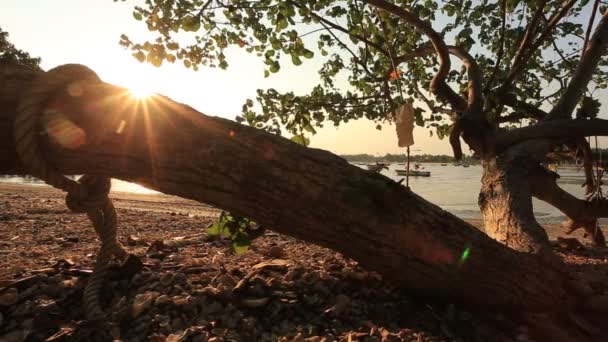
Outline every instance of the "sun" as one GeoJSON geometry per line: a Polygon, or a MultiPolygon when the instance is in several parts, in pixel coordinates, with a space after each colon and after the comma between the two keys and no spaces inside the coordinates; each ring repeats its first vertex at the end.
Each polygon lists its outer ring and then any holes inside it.
{"type": "Polygon", "coordinates": [[[142,100],[147,98],[154,94],[154,90],[147,84],[145,82],[141,82],[143,83],[132,84],[126,87],[129,91],[129,92],[134,98],[142,100]]]}

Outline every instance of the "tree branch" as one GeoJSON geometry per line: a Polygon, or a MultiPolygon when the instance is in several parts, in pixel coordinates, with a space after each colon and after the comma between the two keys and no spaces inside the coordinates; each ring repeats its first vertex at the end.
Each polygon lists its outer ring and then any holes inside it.
{"type": "Polygon", "coordinates": [[[608,10],[598,25],[587,47],[584,52],[580,62],[575,71],[567,87],[565,92],[557,103],[547,116],[547,120],[570,117],[580,98],[586,89],[593,76],[593,74],[606,51],[608,44],[608,10]]]}
{"type": "Polygon", "coordinates": [[[543,121],[535,125],[504,131],[500,131],[496,133],[495,140],[498,150],[502,150],[517,143],[527,140],[543,138],[550,139],[560,139],[581,137],[590,136],[608,136],[608,120],[599,119],[581,120],[563,119],[559,120],[543,121]]]}
{"type": "Polygon", "coordinates": [[[581,53],[581,62],[582,60],[583,56],[588,44],[589,40],[596,14],[598,10],[599,3],[600,1],[599,0],[595,0],[592,9],[591,14],[588,25],[585,35],[583,46],[583,50],[582,48],[583,53],[581,53]]]}
{"type": "Polygon", "coordinates": [[[366,44],[375,48],[380,52],[388,56],[387,51],[380,45],[373,42],[369,40],[365,37],[359,35],[353,34],[347,29],[333,22],[328,20],[317,14],[308,8],[300,2],[291,0],[288,0],[289,3],[296,7],[301,9],[305,9],[309,11],[311,16],[315,18],[326,25],[337,30],[352,36],[365,43],[366,44]]]}
{"type": "Polygon", "coordinates": [[[463,108],[464,101],[461,96],[454,92],[445,81],[449,73],[451,64],[448,49],[443,39],[430,25],[408,11],[391,3],[381,0],[365,0],[368,4],[396,15],[415,27],[418,31],[426,35],[430,40],[438,56],[440,64],[437,72],[431,82],[430,89],[437,97],[447,102],[458,112],[462,112],[467,109],[466,106],[463,108]]]}
{"type": "MultiPolygon", "coordinates": [[[[537,32],[541,16],[544,16],[543,11],[547,1],[545,0],[541,0],[537,3],[538,7],[531,20],[528,25],[526,32],[522,40],[514,58],[514,61],[511,68],[511,73],[518,69],[523,60],[524,54],[528,51],[526,51],[532,42],[537,32]]],[[[511,76],[509,74],[509,79],[511,76]]]]}
{"type": "Polygon", "coordinates": [[[517,99],[516,95],[512,93],[505,93],[499,92],[496,94],[499,103],[508,106],[521,113],[513,113],[513,114],[501,117],[498,120],[499,123],[508,122],[518,119],[525,118],[532,118],[538,120],[540,120],[546,117],[547,113],[540,109],[524,101],[517,99]]]}
{"type": "MultiPolygon", "coordinates": [[[[460,108],[472,112],[476,112],[481,110],[483,99],[482,93],[483,77],[481,71],[473,57],[467,52],[458,46],[446,45],[448,53],[460,59],[467,70],[468,83],[468,92],[467,101],[462,100],[458,106],[460,108]]],[[[423,44],[422,44],[416,49],[407,54],[399,56],[395,58],[395,65],[397,66],[414,58],[421,58],[427,56],[435,51],[432,45],[428,42],[423,44]]]]}
{"type": "Polygon", "coordinates": [[[501,63],[504,55],[504,45],[506,37],[505,35],[506,29],[506,0],[501,0],[501,7],[502,19],[500,45],[499,49],[497,53],[496,62],[491,75],[487,81],[484,89],[484,93],[487,93],[489,89],[491,89],[493,83],[500,68],[501,63]]]}
{"type": "Polygon", "coordinates": [[[534,43],[527,51],[522,59],[522,63],[515,65],[511,71],[504,84],[504,87],[507,87],[515,82],[516,79],[519,75],[524,69],[525,63],[532,55],[543,43],[550,35],[553,31],[558,22],[562,19],[576,2],[578,0],[570,0],[565,4],[563,5],[561,9],[552,16],[549,20],[547,25],[541,34],[534,43]]]}
{"type": "MultiPolygon", "coordinates": [[[[61,147],[50,134],[39,136],[46,156],[63,174],[102,174],[138,183],[163,192],[208,203],[254,220],[270,229],[336,250],[411,291],[467,305],[518,310],[545,310],[556,306],[571,307],[573,302],[567,297],[566,276],[559,267],[552,267],[537,256],[516,252],[491,239],[482,232],[426,201],[399,184],[383,176],[365,171],[328,152],[299,145],[281,137],[217,117],[210,117],[161,96],[150,97],[146,106],[129,99],[127,90],[107,84],[80,84],[83,88],[77,97],[59,89],[53,94],[51,103],[61,105],[61,110],[53,111],[82,131],[86,139],[84,145],[71,149],[61,147]],[[466,262],[460,256],[471,246],[475,246],[466,262]],[[496,271],[496,265],[509,265],[508,270],[496,271]],[[525,286],[513,279],[526,279],[525,286]],[[556,284],[547,289],[546,283],[556,284]]],[[[13,125],[16,101],[30,82],[21,82],[2,70],[0,65],[0,161],[0,171],[21,169],[14,152],[13,125]]]]}
{"type": "Polygon", "coordinates": [[[601,230],[597,228],[597,219],[601,217],[608,217],[608,202],[604,200],[599,202],[591,202],[579,199],[558,186],[556,182],[557,176],[539,167],[530,175],[534,179],[530,183],[533,196],[550,204],[555,207],[568,216],[569,220],[564,224],[569,233],[579,228],[583,228],[587,234],[590,234],[595,244],[602,247],[606,245],[605,239],[601,230]]]}

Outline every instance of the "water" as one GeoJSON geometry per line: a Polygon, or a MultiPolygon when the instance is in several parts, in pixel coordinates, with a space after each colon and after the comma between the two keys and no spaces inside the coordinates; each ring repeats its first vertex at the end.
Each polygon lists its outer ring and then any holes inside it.
{"type": "MultiPolygon", "coordinates": [[[[131,183],[116,179],[112,179],[112,192],[125,192],[141,194],[158,194],[158,192],[144,187],[137,184],[131,183]]],[[[33,185],[38,186],[49,186],[41,180],[30,176],[20,177],[22,176],[14,176],[0,175],[0,183],[25,184],[33,185]]]]}
{"type": "MultiPolygon", "coordinates": [[[[437,163],[422,163],[423,171],[431,171],[431,177],[409,177],[410,188],[419,195],[427,200],[464,219],[475,218],[481,218],[477,203],[479,191],[481,186],[482,165],[472,165],[467,168],[450,164],[443,166],[437,163]]],[[[561,177],[558,181],[559,186],[579,198],[584,198],[584,188],[580,187],[584,180],[583,172],[574,168],[564,168],[557,171],[561,177]]],[[[565,218],[559,210],[539,200],[533,199],[533,206],[535,214],[538,220],[545,223],[561,222],[565,218]]],[[[397,176],[395,169],[405,169],[405,164],[391,164],[388,170],[382,170],[381,174],[398,181],[405,176],[397,176]]],[[[363,165],[356,165],[362,168],[367,168],[363,165]]]]}
{"type": "MultiPolygon", "coordinates": [[[[430,163],[425,163],[420,166],[431,173],[431,177],[410,177],[410,188],[424,198],[450,212],[464,219],[481,218],[477,202],[478,195],[481,184],[482,167],[478,165],[472,165],[467,168],[450,164],[445,165],[430,163]]],[[[579,198],[584,198],[584,190],[581,186],[584,179],[583,172],[574,168],[563,168],[558,171],[561,177],[558,182],[561,187],[579,198]]],[[[539,221],[545,223],[551,223],[560,222],[565,217],[559,210],[541,201],[534,199],[533,205],[536,216],[539,221]]],[[[112,179],[112,192],[126,192],[144,194],[157,194],[159,193],[136,184],[112,179]]],[[[11,183],[29,184],[41,186],[48,186],[34,177],[0,176],[0,182],[11,183]]],[[[397,181],[405,177],[396,175],[395,169],[405,169],[403,164],[392,164],[388,170],[383,170],[382,174],[397,181]]],[[[356,165],[366,170],[366,165],[356,165]]]]}

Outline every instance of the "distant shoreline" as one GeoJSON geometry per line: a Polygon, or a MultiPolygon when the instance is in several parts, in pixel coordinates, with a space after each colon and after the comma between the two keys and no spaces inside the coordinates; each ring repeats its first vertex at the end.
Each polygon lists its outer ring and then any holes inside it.
{"type": "MultiPolygon", "coordinates": [[[[406,154],[386,154],[383,156],[377,156],[366,154],[344,154],[339,156],[353,163],[376,163],[374,162],[402,163],[406,161],[406,154]]],[[[417,152],[412,152],[410,156],[410,161],[418,163],[440,163],[451,164],[455,162],[454,157],[450,155],[439,155],[421,154],[417,152]]],[[[464,156],[462,162],[469,164],[480,164],[480,161],[470,156],[464,156]]]]}

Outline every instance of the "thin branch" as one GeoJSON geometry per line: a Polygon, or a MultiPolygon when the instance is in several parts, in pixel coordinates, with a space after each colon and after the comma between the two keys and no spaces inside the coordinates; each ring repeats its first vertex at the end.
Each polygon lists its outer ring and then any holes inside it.
{"type": "Polygon", "coordinates": [[[516,70],[523,61],[524,54],[532,42],[537,32],[541,16],[544,17],[543,13],[547,0],[539,0],[538,3],[538,7],[532,18],[529,23],[525,34],[515,55],[511,70],[516,70]]]}
{"type": "Polygon", "coordinates": [[[584,51],[583,56],[572,77],[565,92],[556,105],[550,112],[547,118],[548,120],[560,118],[566,118],[570,117],[580,98],[586,89],[588,84],[591,80],[602,57],[606,52],[608,45],[608,10],[602,18],[589,42],[587,49],[584,51]]]}
{"type": "Polygon", "coordinates": [[[585,183],[582,185],[586,187],[585,195],[591,194],[595,185],[594,175],[593,170],[593,154],[589,142],[584,137],[580,137],[575,140],[575,151],[579,149],[582,151],[583,159],[583,165],[585,176],[585,183]]]}
{"type": "Polygon", "coordinates": [[[501,5],[502,20],[501,31],[500,45],[499,49],[497,53],[496,62],[491,75],[486,83],[484,89],[484,93],[487,93],[489,89],[491,89],[493,83],[500,68],[505,49],[504,50],[506,35],[505,37],[506,29],[506,0],[502,0],[501,5]]]}
{"type": "Polygon", "coordinates": [[[520,100],[512,93],[503,94],[499,93],[497,96],[499,103],[510,107],[517,111],[517,112],[509,115],[500,117],[498,120],[499,123],[509,122],[520,119],[525,118],[530,118],[540,120],[546,117],[547,113],[539,108],[524,101],[520,100]]]}
{"type": "Polygon", "coordinates": [[[300,2],[291,0],[287,0],[287,2],[300,9],[305,9],[310,12],[310,15],[321,23],[323,23],[328,26],[354,37],[368,45],[373,47],[383,54],[387,55],[386,50],[381,46],[373,42],[362,36],[351,33],[348,29],[341,26],[333,22],[328,20],[317,14],[305,6],[300,2]]]}
{"type": "Polygon", "coordinates": [[[591,14],[587,28],[585,35],[582,51],[581,56],[581,61],[588,44],[591,32],[597,11],[598,11],[599,1],[600,0],[595,0],[594,4],[593,5],[591,14]]]}
{"type": "Polygon", "coordinates": [[[578,0],[570,0],[563,5],[561,9],[552,16],[548,21],[547,25],[541,34],[532,45],[526,52],[522,58],[522,63],[513,66],[510,73],[504,84],[505,88],[514,83],[517,78],[521,73],[524,70],[525,62],[529,60],[530,58],[553,32],[554,29],[558,22],[563,18],[576,2],[578,0]]]}
{"type": "Polygon", "coordinates": [[[441,99],[449,103],[456,111],[461,112],[467,108],[461,108],[464,101],[461,96],[454,92],[445,81],[450,71],[450,63],[449,52],[443,38],[430,25],[408,11],[391,3],[381,0],[365,0],[368,4],[396,15],[415,27],[418,31],[424,34],[430,39],[437,54],[440,62],[439,68],[430,85],[430,90],[441,99]]]}
{"type": "Polygon", "coordinates": [[[439,107],[435,106],[433,102],[422,92],[418,86],[418,84],[417,80],[414,80],[414,90],[422,100],[426,104],[430,111],[434,113],[448,114],[450,115],[455,113],[451,110],[447,108],[439,107]]]}

